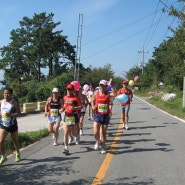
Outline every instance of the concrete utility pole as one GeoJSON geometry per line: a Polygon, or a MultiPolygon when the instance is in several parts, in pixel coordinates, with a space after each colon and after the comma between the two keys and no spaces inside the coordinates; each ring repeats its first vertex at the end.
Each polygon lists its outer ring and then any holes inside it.
{"type": "Polygon", "coordinates": [[[183,109],[185,106],[185,76],[183,79],[183,109]]]}
{"type": "Polygon", "coordinates": [[[77,47],[76,52],[75,62],[74,73],[74,80],[79,80],[80,63],[81,51],[81,46],[82,34],[83,18],[83,14],[79,14],[78,30],[77,42],[77,46],[75,47],[77,47]]]}
{"type": "Polygon", "coordinates": [[[145,53],[148,53],[148,51],[146,52],[144,51],[144,47],[143,45],[143,50],[142,51],[138,51],[138,53],[142,53],[142,64],[141,62],[142,69],[142,73],[143,75],[144,65],[144,57],[145,53]]]}

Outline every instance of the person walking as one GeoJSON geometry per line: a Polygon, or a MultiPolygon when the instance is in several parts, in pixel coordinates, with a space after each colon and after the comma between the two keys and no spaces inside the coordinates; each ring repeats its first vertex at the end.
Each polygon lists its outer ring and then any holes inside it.
{"type": "Polygon", "coordinates": [[[94,89],[93,89],[92,85],[89,85],[89,88],[87,96],[89,102],[88,109],[88,116],[89,116],[88,120],[91,120],[93,116],[94,112],[93,114],[92,104],[91,106],[92,97],[94,93],[94,89]]]}
{"type": "Polygon", "coordinates": [[[123,103],[121,103],[121,112],[122,110],[121,117],[123,125],[123,129],[124,127],[127,131],[129,129],[128,124],[129,116],[130,104],[132,101],[133,95],[132,90],[128,88],[128,83],[130,83],[126,80],[125,79],[122,83],[122,85],[123,87],[118,90],[117,95],[123,94],[123,93],[127,95],[128,97],[128,101],[123,103]]]}
{"type": "Polygon", "coordinates": [[[74,86],[71,84],[69,84],[66,86],[67,92],[66,96],[64,96],[63,101],[64,101],[64,105],[62,109],[61,108],[61,112],[64,112],[64,122],[63,126],[64,134],[64,149],[63,153],[67,155],[69,155],[68,140],[68,136],[72,133],[73,138],[74,136],[75,142],[77,139],[77,123],[79,120],[78,116],[75,112],[81,110],[82,106],[81,107],[81,102],[79,98],[79,97],[74,94],[74,86]]]}
{"type": "Polygon", "coordinates": [[[1,118],[0,123],[0,154],[1,152],[0,164],[3,164],[7,159],[6,155],[5,154],[5,141],[8,134],[10,133],[15,149],[16,149],[15,162],[19,162],[21,160],[20,155],[20,148],[18,140],[18,125],[16,117],[20,116],[21,112],[20,111],[19,103],[12,97],[13,95],[13,89],[6,87],[4,90],[4,99],[0,101],[1,110],[0,114],[1,118]]]}
{"type": "Polygon", "coordinates": [[[86,95],[82,93],[82,88],[80,88],[79,97],[81,101],[82,107],[81,111],[80,112],[79,128],[80,129],[79,132],[80,135],[83,135],[83,123],[87,107],[89,105],[89,101],[86,95]]]}
{"type": "Polygon", "coordinates": [[[92,108],[94,111],[94,122],[93,129],[94,137],[96,140],[96,142],[94,148],[96,150],[98,150],[100,145],[100,135],[101,137],[101,153],[104,154],[106,153],[105,147],[106,143],[106,135],[110,119],[111,110],[110,109],[110,96],[108,91],[106,90],[107,86],[107,81],[105,80],[101,80],[99,84],[99,91],[98,91],[93,95],[92,100],[92,108]]]}
{"type": "Polygon", "coordinates": [[[56,146],[58,145],[59,129],[61,120],[61,116],[59,111],[63,106],[63,100],[59,94],[59,89],[55,87],[52,91],[52,96],[48,98],[46,103],[45,106],[45,111],[44,115],[47,116],[48,120],[48,131],[51,133],[53,133],[53,138],[54,142],[53,145],[56,146]]]}

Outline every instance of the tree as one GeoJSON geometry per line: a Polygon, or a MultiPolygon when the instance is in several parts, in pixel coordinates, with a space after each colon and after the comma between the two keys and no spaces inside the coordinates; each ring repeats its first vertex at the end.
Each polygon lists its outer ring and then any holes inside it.
{"type": "Polygon", "coordinates": [[[34,14],[33,18],[23,17],[23,19],[20,23],[20,28],[12,30],[10,34],[11,41],[9,45],[0,48],[2,58],[0,61],[0,69],[4,70],[4,77],[6,80],[5,84],[9,84],[17,78],[18,80],[21,76],[25,76],[28,80],[35,79],[39,82],[43,79],[56,76],[60,74],[64,71],[66,72],[67,66],[74,66],[75,60],[75,46],[70,45],[70,44],[67,40],[67,36],[61,35],[62,31],[55,31],[60,22],[53,23],[53,18],[54,14],[52,13],[46,15],[46,13],[41,13],[39,14],[34,14]],[[48,74],[42,74],[41,69],[45,68],[49,70],[48,74]]]}

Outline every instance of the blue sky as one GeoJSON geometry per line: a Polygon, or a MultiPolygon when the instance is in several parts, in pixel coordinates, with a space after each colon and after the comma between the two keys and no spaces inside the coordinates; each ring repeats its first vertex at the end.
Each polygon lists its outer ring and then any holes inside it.
{"type": "Polygon", "coordinates": [[[32,18],[34,14],[43,12],[50,13],[54,13],[54,22],[61,22],[57,29],[59,30],[63,30],[63,35],[68,36],[68,41],[74,45],[77,43],[78,29],[78,22],[79,14],[83,14],[82,36],[81,49],[81,63],[86,67],[91,65],[94,67],[102,67],[107,64],[111,64],[116,76],[123,77],[124,72],[137,65],[140,65],[142,60],[142,54],[138,52],[144,48],[145,53],[144,60],[146,62],[151,58],[155,47],[158,47],[161,42],[169,36],[173,35],[168,29],[168,25],[175,29],[178,24],[178,20],[171,17],[161,11],[164,6],[168,6],[173,5],[180,9],[182,7],[182,3],[177,3],[177,0],[151,0],[7,0],[1,2],[0,11],[0,31],[1,35],[0,40],[0,47],[2,47],[9,44],[10,31],[20,27],[19,22],[25,16],[32,18]]]}

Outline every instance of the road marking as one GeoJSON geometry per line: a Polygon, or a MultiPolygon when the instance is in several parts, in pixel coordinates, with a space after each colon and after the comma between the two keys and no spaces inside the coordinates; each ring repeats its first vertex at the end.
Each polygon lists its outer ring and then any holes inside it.
{"type": "Polygon", "coordinates": [[[108,169],[113,157],[113,155],[115,151],[121,136],[122,130],[122,126],[121,121],[120,121],[117,132],[114,138],[114,140],[111,145],[109,151],[108,149],[108,153],[107,153],[105,158],[100,167],[99,170],[96,175],[93,181],[92,185],[100,185],[104,182],[103,181],[108,169]],[[120,131],[121,129],[121,133],[120,131]]]}
{"type": "Polygon", "coordinates": [[[159,108],[154,105],[153,105],[146,101],[142,99],[137,96],[135,96],[135,97],[149,105],[164,113],[184,123],[185,123],[185,120],[184,120],[169,113],[159,108]]]}

